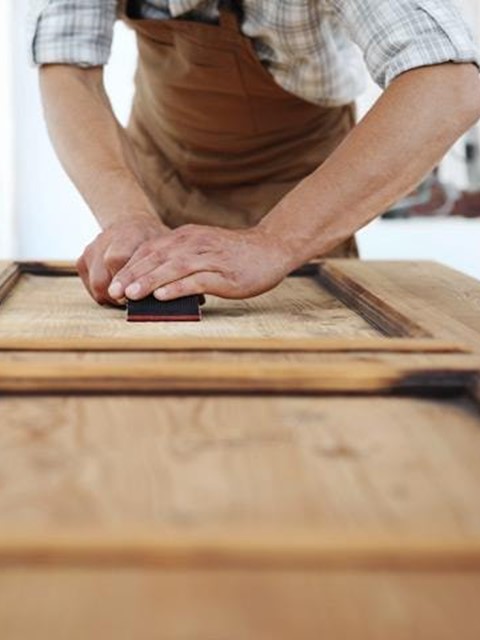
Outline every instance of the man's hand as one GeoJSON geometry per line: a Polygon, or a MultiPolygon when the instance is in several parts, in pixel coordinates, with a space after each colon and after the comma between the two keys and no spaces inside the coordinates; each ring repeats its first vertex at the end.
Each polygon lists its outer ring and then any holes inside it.
{"type": "Polygon", "coordinates": [[[87,246],[83,254],[77,262],[77,269],[84,284],[94,299],[101,304],[109,303],[120,304],[121,298],[114,299],[108,295],[108,289],[116,273],[127,263],[138,248],[147,241],[157,240],[171,233],[160,220],[150,215],[133,217],[129,220],[123,219],[113,224],[99,234],[93,242],[87,246]]]}
{"type": "Polygon", "coordinates": [[[160,300],[168,300],[190,295],[207,293],[226,298],[246,298],[260,294],[274,287],[294,268],[298,266],[286,247],[275,236],[266,234],[257,228],[236,231],[195,225],[185,225],[166,235],[158,236],[143,243],[128,262],[116,275],[108,291],[110,298],[120,300],[126,297],[134,300],[142,298],[152,293],[160,300]]]}

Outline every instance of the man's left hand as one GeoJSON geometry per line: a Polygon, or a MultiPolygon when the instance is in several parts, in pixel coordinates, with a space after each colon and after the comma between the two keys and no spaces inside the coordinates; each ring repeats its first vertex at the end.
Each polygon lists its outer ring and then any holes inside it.
{"type": "Polygon", "coordinates": [[[160,300],[164,301],[195,294],[211,294],[226,298],[247,298],[263,293],[280,283],[297,264],[284,242],[257,227],[246,230],[234,230],[196,225],[185,225],[164,236],[146,241],[138,248],[129,261],[116,275],[109,289],[109,295],[116,300],[125,297],[134,300],[141,299],[152,293],[160,300]]]}

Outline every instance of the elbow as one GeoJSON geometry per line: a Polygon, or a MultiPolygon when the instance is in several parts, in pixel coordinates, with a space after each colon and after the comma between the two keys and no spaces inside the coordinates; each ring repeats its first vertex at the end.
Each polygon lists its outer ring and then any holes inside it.
{"type": "Polygon", "coordinates": [[[72,82],[79,82],[89,88],[97,91],[103,87],[103,67],[93,67],[83,68],[78,66],[67,64],[46,64],[39,67],[39,72],[41,88],[52,87],[55,91],[72,82]]]}
{"type": "Polygon", "coordinates": [[[477,80],[477,85],[475,93],[474,99],[471,104],[468,111],[471,122],[472,125],[477,123],[480,119],[480,76],[477,80]]]}
{"type": "Polygon", "coordinates": [[[477,68],[473,64],[461,65],[462,69],[453,88],[455,97],[457,120],[464,130],[466,130],[473,126],[480,118],[480,75],[477,68]]]}

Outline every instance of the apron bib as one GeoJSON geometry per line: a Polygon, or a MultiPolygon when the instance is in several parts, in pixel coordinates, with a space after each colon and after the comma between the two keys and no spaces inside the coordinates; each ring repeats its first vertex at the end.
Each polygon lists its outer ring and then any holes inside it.
{"type": "MultiPolygon", "coordinates": [[[[238,15],[221,3],[219,25],[182,19],[148,20],[139,18],[138,3],[130,1],[122,4],[121,17],[137,34],[139,57],[135,80],[136,91],[127,132],[132,142],[145,189],[165,224],[173,228],[189,223],[235,228],[252,227],[304,178],[320,166],[354,126],[354,105],[327,108],[309,103],[282,89],[259,59],[250,39],[241,33],[238,15]]],[[[353,237],[328,255],[354,257],[358,255],[353,237]]]]}

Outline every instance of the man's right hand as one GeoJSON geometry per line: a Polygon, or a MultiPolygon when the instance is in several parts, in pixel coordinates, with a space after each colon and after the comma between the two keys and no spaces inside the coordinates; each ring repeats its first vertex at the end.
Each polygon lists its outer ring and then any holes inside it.
{"type": "Polygon", "coordinates": [[[100,304],[119,304],[119,300],[113,300],[108,294],[108,289],[114,276],[130,259],[138,247],[144,242],[171,232],[162,222],[151,215],[133,217],[130,219],[123,219],[112,224],[98,235],[93,242],[88,245],[77,262],[78,272],[85,286],[94,300],[100,304]]]}

